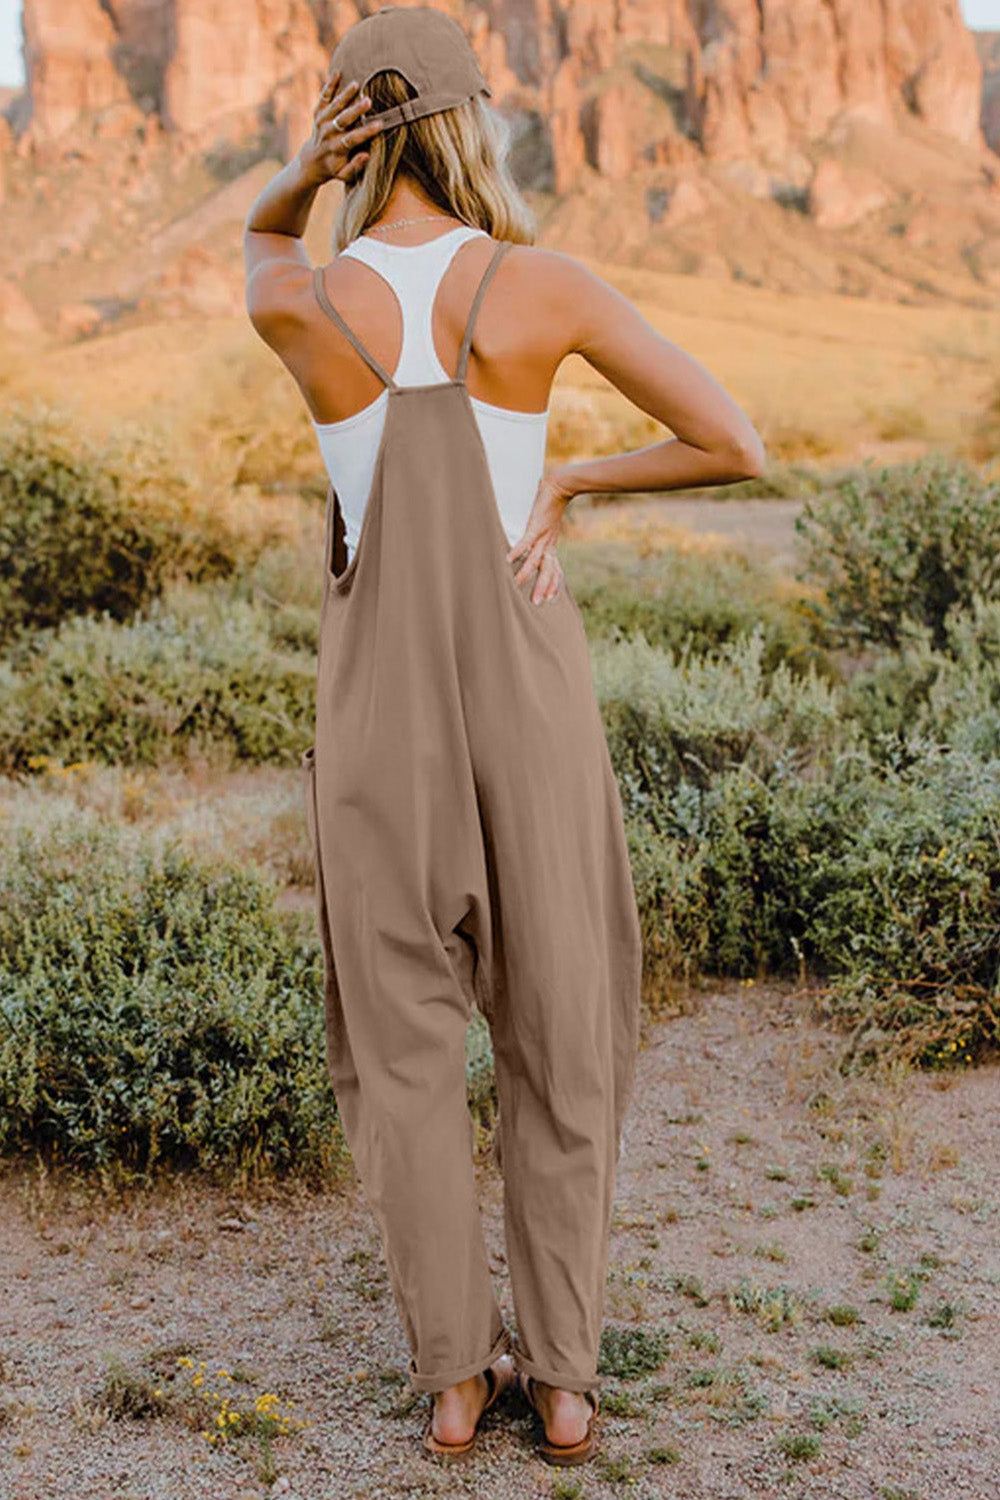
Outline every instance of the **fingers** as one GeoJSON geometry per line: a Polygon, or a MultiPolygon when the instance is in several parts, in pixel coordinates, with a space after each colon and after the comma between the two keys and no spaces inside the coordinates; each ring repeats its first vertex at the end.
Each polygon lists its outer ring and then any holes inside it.
{"type": "Polygon", "coordinates": [[[537,575],[531,597],[533,602],[540,603],[555,599],[562,584],[563,572],[548,532],[536,534],[526,533],[508,550],[507,559],[511,563],[519,555],[526,554],[524,561],[514,575],[516,583],[521,584],[532,572],[537,570],[537,575]]]}
{"type": "Polygon", "coordinates": [[[515,575],[516,581],[520,584],[532,572],[540,567],[545,555],[551,548],[551,539],[547,531],[530,538],[530,542],[523,562],[515,575]]]}
{"type": "Polygon", "coordinates": [[[562,573],[561,568],[554,553],[548,552],[543,555],[535,586],[532,592],[532,602],[539,604],[550,601],[556,597],[561,581],[562,573]]]}
{"type": "Polygon", "coordinates": [[[357,80],[351,80],[338,90],[338,86],[342,76],[339,69],[328,73],[319,93],[318,107],[326,107],[331,104],[337,107],[343,107],[354,93],[360,88],[357,80]]]}
{"type": "Polygon", "coordinates": [[[331,93],[339,74],[334,74],[324,86],[314,113],[314,122],[325,144],[333,143],[338,151],[349,154],[378,133],[381,128],[380,121],[364,122],[363,117],[372,106],[370,95],[359,93],[359,85],[353,80],[341,90],[331,93]]]}
{"type": "Polygon", "coordinates": [[[353,158],[358,149],[377,135],[381,128],[380,122],[365,123],[350,131],[344,131],[339,125],[335,128],[332,123],[322,133],[324,148],[332,151],[343,157],[353,158]]]}
{"type": "Polygon", "coordinates": [[[358,92],[358,84],[352,83],[344,90],[318,106],[316,113],[317,122],[323,124],[336,120],[340,129],[345,129],[364,114],[371,104],[370,96],[358,92]]]}
{"type": "Polygon", "coordinates": [[[328,175],[349,185],[359,178],[368,163],[370,152],[360,149],[381,131],[383,124],[379,120],[365,121],[363,117],[373,104],[369,95],[358,93],[358,84],[352,80],[344,89],[334,92],[338,75],[333,73],[325,86],[313,117],[318,149],[323,157],[328,175]]]}
{"type": "Polygon", "coordinates": [[[359,151],[352,154],[348,162],[341,167],[337,175],[340,180],[350,186],[363,173],[369,157],[369,153],[365,151],[359,151]]]}
{"type": "Polygon", "coordinates": [[[329,98],[339,81],[341,74],[339,69],[335,70],[331,66],[328,70],[325,78],[320,90],[318,104],[322,106],[329,98]]]}
{"type": "Polygon", "coordinates": [[[532,551],[540,549],[544,542],[544,533],[528,529],[512,546],[507,553],[507,561],[514,561],[518,556],[526,555],[526,565],[522,566],[517,576],[519,580],[525,576],[528,570],[527,562],[532,551]]]}
{"type": "Polygon", "coordinates": [[[352,93],[357,87],[356,83],[348,84],[345,88],[338,91],[340,76],[339,70],[328,75],[321,88],[314,111],[314,116],[318,119],[328,113],[332,109],[336,110],[346,104],[352,93]]]}

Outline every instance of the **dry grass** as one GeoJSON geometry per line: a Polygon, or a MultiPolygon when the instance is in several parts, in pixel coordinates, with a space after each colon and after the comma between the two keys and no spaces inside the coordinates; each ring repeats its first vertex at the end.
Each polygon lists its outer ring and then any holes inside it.
{"type": "MultiPolygon", "coordinates": [[[[936,443],[980,458],[995,429],[996,394],[992,374],[1000,312],[960,307],[914,307],[871,298],[789,295],[754,286],[630,269],[594,261],[594,267],[633,299],[656,329],[707,366],[748,412],[766,440],[771,461],[850,462],[871,453],[883,458],[908,456],[936,443]]],[[[0,345],[0,376],[10,399],[37,394],[70,408],[97,432],[131,416],[156,425],[215,482],[273,490],[318,487],[323,473],[306,409],[293,381],[243,317],[200,317],[127,328],[67,346],[44,341],[28,361],[0,345]]],[[[645,445],[669,433],[617,391],[577,354],[560,368],[553,391],[548,462],[645,445]]]]}
{"type": "Polygon", "coordinates": [[[306,832],[302,785],[296,769],[264,767],[232,772],[197,761],[176,767],[128,768],[82,762],[70,769],[45,771],[23,783],[0,777],[0,831],[12,838],[19,826],[38,827],[69,816],[126,825],[164,840],[179,839],[187,850],[201,859],[224,858],[264,869],[285,888],[293,905],[312,897],[313,868],[306,832]]]}

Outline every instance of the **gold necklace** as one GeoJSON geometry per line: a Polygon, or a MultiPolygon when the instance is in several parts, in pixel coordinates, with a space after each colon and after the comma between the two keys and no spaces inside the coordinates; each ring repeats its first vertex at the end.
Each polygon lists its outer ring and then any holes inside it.
{"type": "Polygon", "coordinates": [[[367,232],[380,232],[385,229],[410,224],[432,221],[439,221],[451,216],[439,214],[430,215],[399,219],[394,221],[388,221],[378,225],[370,225],[367,232]]]}

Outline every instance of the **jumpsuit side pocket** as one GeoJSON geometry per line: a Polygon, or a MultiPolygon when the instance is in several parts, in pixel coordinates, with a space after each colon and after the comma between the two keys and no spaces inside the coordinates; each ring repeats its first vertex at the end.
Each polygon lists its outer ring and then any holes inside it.
{"type": "Polygon", "coordinates": [[[318,829],[316,784],[315,746],[310,746],[302,755],[300,764],[304,788],[307,826],[313,854],[315,909],[323,963],[323,1000],[325,1044],[327,1074],[336,1095],[344,1080],[344,1067],[351,1068],[330,926],[326,904],[318,829]]]}
{"type": "Polygon", "coordinates": [[[303,752],[300,762],[300,770],[305,805],[307,829],[314,860],[318,857],[315,797],[315,746],[310,746],[303,752]]]}

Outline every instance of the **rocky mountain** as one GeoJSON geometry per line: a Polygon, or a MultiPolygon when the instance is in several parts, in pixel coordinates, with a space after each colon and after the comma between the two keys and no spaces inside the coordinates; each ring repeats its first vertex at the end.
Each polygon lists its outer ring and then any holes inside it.
{"type": "Polygon", "coordinates": [[[993,151],[1000,152],[1000,31],[975,33],[978,54],[983,70],[981,125],[986,142],[993,151]]]}
{"type": "MultiPolygon", "coordinates": [[[[1000,282],[1000,93],[995,51],[980,45],[961,20],[958,0],[438,0],[467,30],[499,107],[515,127],[514,174],[546,204],[545,239],[590,246],[597,256],[800,289],[805,286],[888,295],[993,296],[1000,282]],[[895,238],[888,260],[861,244],[895,238]]],[[[70,159],[106,172],[126,202],[152,198],[152,161],[209,162],[228,181],[263,158],[287,159],[308,132],[311,109],[331,48],[345,29],[375,6],[368,0],[24,0],[25,89],[0,116],[0,185],[20,164],[22,193],[70,159]]],[[[87,244],[86,208],[77,217],[76,249],[87,244]]],[[[37,245],[24,237],[22,251],[38,263],[37,245]]]]}
{"type": "MultiPolygon", "coordinates": [[[[445,6],[469,33],[498,104],[519,113],[540,138],[534,185],[565,193],[585,160],[600,174],[617,177],[655,163],[687,161],[697,153],[722,161],[758,156],[793,179],[802,174],[797,147],[820,136],[846,111],[889,126],[901,110],[963,143],[979,145],[982,62],[955,0],[571,0],[455,0],[445,6]]],[[[132,100],[136,117],[154,115],[165,127],[203,140],[272,126],[285,153],[299,143],[329,50],[343,31],[371,6],[359,0],[25,0],[24,27],[28,82],[25,125],[30,143],[57,142],[85,115],[112,111],[132,100]]]]}

